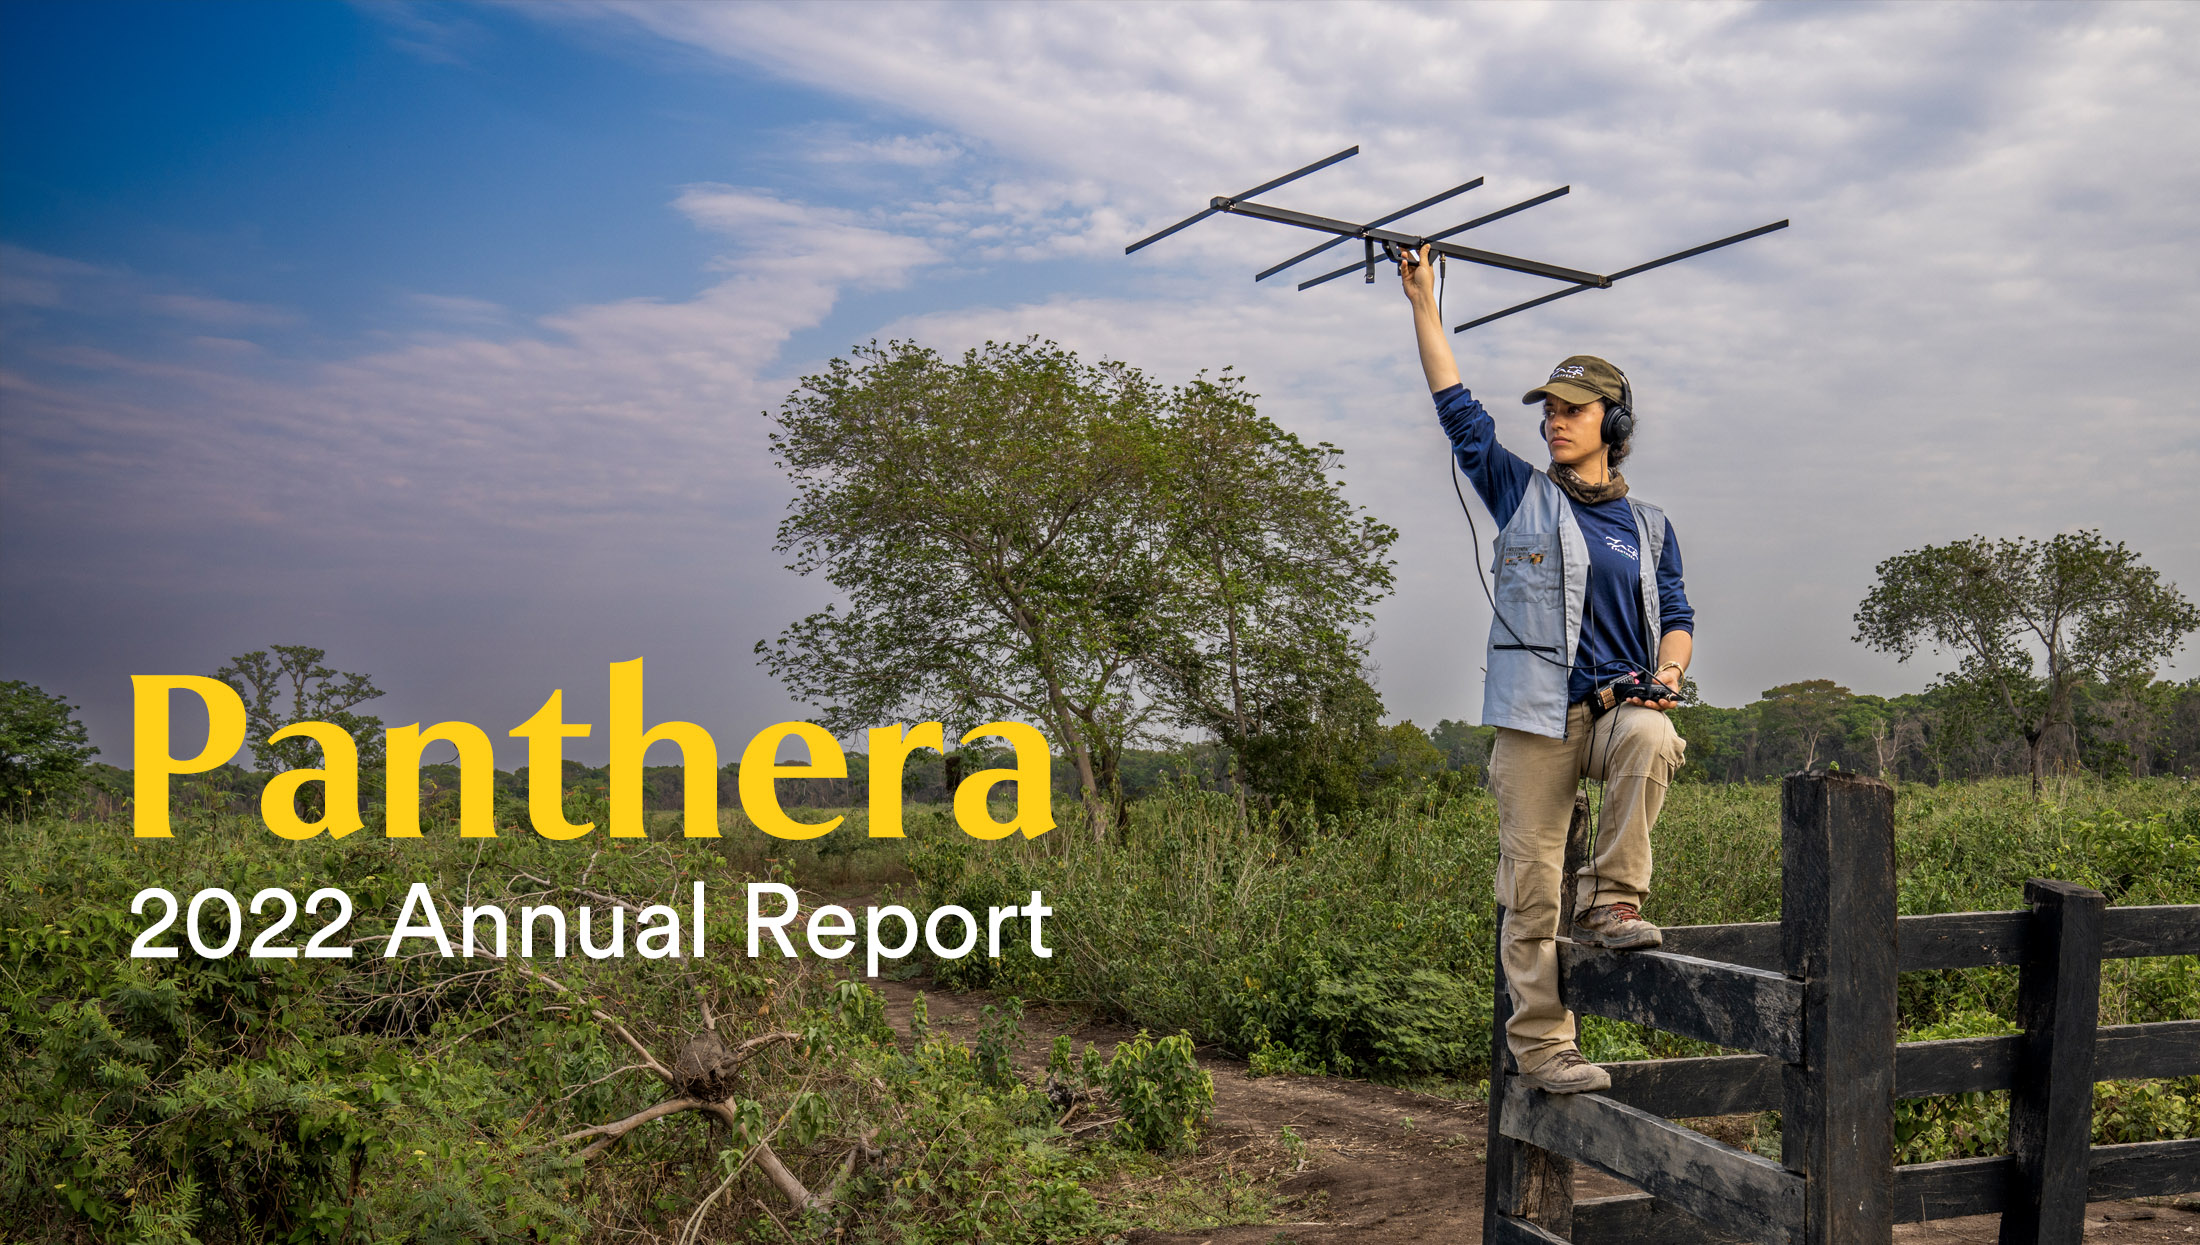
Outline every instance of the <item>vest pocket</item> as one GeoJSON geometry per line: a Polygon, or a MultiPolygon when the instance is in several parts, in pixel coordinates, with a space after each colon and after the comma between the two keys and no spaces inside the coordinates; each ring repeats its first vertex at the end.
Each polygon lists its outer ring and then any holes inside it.
{"type": "Polygon", "coordinates": [[[1554,533],[1523,532],[1501,534],[1497,548],[1496,601],[1503,620],[1493,629],[1493,651],[1532,651],[1554,656],[1559,653],[1563,635],[1564,577],[1558,536],[1554,533]]]}

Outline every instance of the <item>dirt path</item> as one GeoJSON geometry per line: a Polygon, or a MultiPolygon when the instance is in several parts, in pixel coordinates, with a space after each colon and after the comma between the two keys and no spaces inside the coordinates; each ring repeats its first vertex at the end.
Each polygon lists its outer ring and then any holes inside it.
{"type": "MultiPolygon", "coordinates": [[[[1276,1177],[1285,1212],[1281,1220],[1186,1233],[1138,1232],[1129,1239],[1137,1245],[1323,1245],[1334,1242],[1398,1245],[1421,1242],[1471,1242],[1479,1239],[1487,1122],[1484,1107],[1358,1081],[1323,1077],[1250,1077],[1243,1061],[1204,1051],[1200,1061],[1213,1077],[1216,1097],[1211,1129],[1189,1165],[1276,1177]],[[1287,1126],[1305,1143],[1302,1170],[1290,1170],[1302,1160],[1282,1140],[1287,1126]]],[[[2105,1202],[2088,1207],[2086,1239],[2099,1245],[2200,1245],[2200,1198],[2180,1208],[2105,1202]]],[[[907,1035],[911,1002],[921,989],[932,1028],[972,1043],[983,1006],[996,1001],[985,993],[951,994],[920,980],[878,983],[895,1028],[907,1035]]],[[[1107,1050],[1133,1032],[1059,1009],[1034,1008],[1023,1019],[1027,1041],[1018,1059],[1026,1072],[1041,1080],[1052,1038],[1063,1032],[1107,1050]]],[[[1897,1227],[1894,1239],[1904,1245],[1989,1245],[1997,1239],[1998,1216],[1897,1227]]],[[[1577,1180],[1578,1197],[1629,1193],[1629,1186],[1589,1171],[1577,1180]]]]}

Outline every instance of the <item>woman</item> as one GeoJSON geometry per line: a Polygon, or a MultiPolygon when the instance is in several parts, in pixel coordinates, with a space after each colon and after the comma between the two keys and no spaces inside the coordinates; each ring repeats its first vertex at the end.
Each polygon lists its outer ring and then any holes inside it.
{"type": "Polygon", "coordinates": [[[1630,385],[1617,368],[1594,356],[1570,356],[1522,400],[1543,405],[1540,429],[1551,464],[1541,471],[1496,443],[1493,419],[1463,386],[1436,307],[1434,271],[1424,248],[1418,262],[1400,265],[1425,374],[1456,459],[1497,522],[1495,614],[1487,648],[1483,722],[1498,727],[1489,776],[1500,810],[1497,900],[1506,912],[1499,951],[1512,1003],[1506,1040],[1525,1084],[1559,1094],[1607,1089],[1610,1075],[1579,1056],[1574,1017],[1559,1001],[1556,943],[1565,848],[1576,788],[1584,776],[1605,783],[1598,834],[1590,863],[1575,878],[1578,917],[1570,937],[1620,950],[1656,947],[1662,935],[1638,914],[1652,876],[1650,833],[1685,746],[1663,711],[1674,707],[1692,654],[1693,612],[1686,599],[1677,540],[1661,509],[1633,497],[1616,467],[1626,456],[1633,427],[1630,385]],[[1671,691],[1655,699],[1614,696],[1608,686],[1640,671],[1671,691]]]}

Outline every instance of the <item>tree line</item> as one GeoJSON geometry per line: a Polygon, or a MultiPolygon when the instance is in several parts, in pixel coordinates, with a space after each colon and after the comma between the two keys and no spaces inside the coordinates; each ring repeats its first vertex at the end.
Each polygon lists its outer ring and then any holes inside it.
{"type": "MultiPolygon", "coordinates": [[[[1995,776],[2031,776],[2032,746],[2023,733],[1979,712],[1967,689],[1938,686],[1926,692],[1887,697],[1856,693],[1829,680],[1817,678],[1769,688],[1760,699],[1735,709],[1692,703],[1672,712],[1689,749],[1682,780],[1729,782],[1762,780],[1802,768],[1839,768],[1901,781],[1940,781],[1995,776]]],[[[2102,777],[2192,776],[2200,772],[2200,679],[2177,682],[2155,680],[2138,687],[2086,680],[2072,688],[2070,728],[2056,731],[2041,773],[2087,772],[2102,777]]]]}

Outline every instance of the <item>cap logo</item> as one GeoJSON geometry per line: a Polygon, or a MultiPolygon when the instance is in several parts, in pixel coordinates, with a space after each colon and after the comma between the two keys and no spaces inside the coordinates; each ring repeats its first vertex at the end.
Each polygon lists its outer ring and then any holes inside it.
{"type": "Polygon", "coordinates": [[[1562,364],[1552,372],[1549,379],[1554,381],[1563,378],[1570,378],[1585,379],[1586,375],[1585,368],[1577,364],[1562,364]]]}

